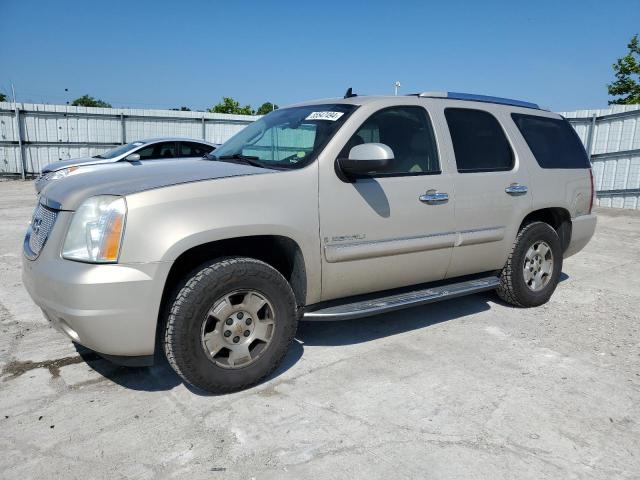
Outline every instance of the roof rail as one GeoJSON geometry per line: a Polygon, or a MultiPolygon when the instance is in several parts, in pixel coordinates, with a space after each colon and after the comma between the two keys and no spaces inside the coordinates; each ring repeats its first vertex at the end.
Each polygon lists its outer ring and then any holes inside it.
{"type": "Polygon", "coordinates": [[[534,109],[540,109],[539,105],[529,102],[518,100],[484,95],[454,92],[422,92],[414,95],[419,97],[428,98],[445,98],[457,100],[462,100],[482,102],[492,103],[515,106],[534,109]]]}

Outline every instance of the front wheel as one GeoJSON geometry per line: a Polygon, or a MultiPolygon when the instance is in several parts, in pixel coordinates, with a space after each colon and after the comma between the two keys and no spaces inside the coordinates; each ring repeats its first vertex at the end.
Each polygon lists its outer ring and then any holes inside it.
{"type": "Polygon", "coordinates": [[[229,257],[203,265],[192,274],[175,298],[167,318],[164,339],[165,352],[169,363],[185,382],[213,393],[224,393],[242,389],[254,385],[271,373],[280,363],[295,335],[297,322],[295,298],[290,286],[280,273],[265,263],[254,259],[242,257],[229,257]]]}
{"type": "Polygon", "coordinates": [[[547,302],[555,290],[562,267],[562,251],[559,238],[555,230],[548,224],[541,222],[534,222],[525,226],[519,231],[511,253],[500,275],[500,285],[497,291],[501,299],[513,305],[521,307],[532,307],[541,305],[547,302]]]}

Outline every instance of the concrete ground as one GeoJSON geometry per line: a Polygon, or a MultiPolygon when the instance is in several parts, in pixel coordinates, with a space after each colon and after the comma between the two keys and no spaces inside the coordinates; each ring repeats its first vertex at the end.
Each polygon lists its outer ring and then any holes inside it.
{"type": "Polygon", "coordinates": [[[601,210],[597,234],[585,250],[565,263],[563,280],[548,305],[526,310],[504,306],[491,294],[473,296],[368,319],[339,323],[304,323],[282,367],[267,382],[247,391],[225,396],[210,396],[186,387],[165,364],[146,369],[118,368],[88,352],[81,353],[49,326],[22,287],[20,278],[21,242],[35,200],[31,183],[0,182],[0,478],[8,479],[43,478],[92,478],[287,479],[418,478],[441,479],[599,479],[640,478],[640,216],[637,212],[601,210]]]}

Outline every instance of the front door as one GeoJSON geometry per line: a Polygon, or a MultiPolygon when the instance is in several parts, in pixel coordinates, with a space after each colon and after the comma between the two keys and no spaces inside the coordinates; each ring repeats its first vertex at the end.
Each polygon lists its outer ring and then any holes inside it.
{"type": "Polygon", "coordinates": [[[397,106],[379,110],[369,116],[360,126],[341,151],[339,157],[346,157],[353,146],[365,143],[382,143],[390,147],[394,153],[394,160],[384,170],[372,172],[350,183],[340,179],[332,169],[321,169],[319,199],[322,254],[322,299],[325,300],[442,279],[446,273],[455,237],[454,231],[453,200],[445,197],[453,194],[453,181],[450,173],[442,173],[433,129],[427,110],[421,106],[397,106]]]}

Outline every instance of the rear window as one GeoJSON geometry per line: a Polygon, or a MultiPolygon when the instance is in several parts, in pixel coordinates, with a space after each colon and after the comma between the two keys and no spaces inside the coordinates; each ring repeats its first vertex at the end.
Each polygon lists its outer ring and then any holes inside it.
{"type": "Polygon", "coordinates": [[[481,110],[458,108],[446,108],[445,115],[452,139],[458,172],[463,173],[512,170],[514,163],[513,154],[509,143],[497,119],[489,113],[481,110]]]}
{"type": "Polygon", "coordinates": [[[522,134],[540,167],[548,169],[590,168],[589,160],[583,145],[575,131],[566,120],[542,117],[533,115],[519,114],[513,113],[512,117],[516,125],[522,134]]]}

